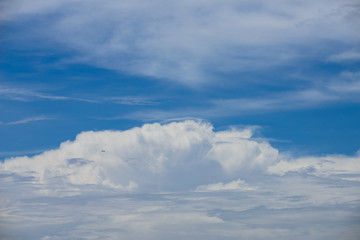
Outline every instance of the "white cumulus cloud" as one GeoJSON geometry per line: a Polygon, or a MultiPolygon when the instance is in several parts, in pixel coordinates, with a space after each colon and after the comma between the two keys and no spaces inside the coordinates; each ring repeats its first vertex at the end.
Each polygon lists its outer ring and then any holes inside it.
{"type": "Polygon", "coordinates": [[[151,124],[146,124],[140,128],[135,128],[125,131],[112,131],[84,132],[78,135],[74,141],[63,142],[58,149],[47,151],[33,157],[18,157],[7,159],[0,166],[1,170],[27,177],[31,177],[36,181],[42,184],[59,185],[65,184],[78,185],[101,185],[123,189],[129,189],[156,183],[167,177],[171,178],[172,173],[205,172],[209,169],[218,168],[215,171],[232,173],[249,169],[263,169],[277,161],[278,151],[265,142],[261,142],[251,139],[252,129],[237,130],[233,129],[219,132],[215,132],[210,124],[197,121],[188,120],[181,122],[174,122],[163,125],[157,123],[151,124]]]}

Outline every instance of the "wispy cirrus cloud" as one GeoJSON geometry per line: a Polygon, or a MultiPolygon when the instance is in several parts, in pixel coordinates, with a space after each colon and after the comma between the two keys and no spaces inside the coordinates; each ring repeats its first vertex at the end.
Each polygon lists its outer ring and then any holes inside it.
{"type": "Polygon", "coordinates": [[[157,109],[155,108],[132,112],[119,116],[106,118],[109,120],[129,118],[130,119],[141,119],[145,121],[162,121],[160,120],[183,118],[184,116],[207,119],[241,115],[269,113],[279,111],[290,111],[302,109],[312,109],[342,103],[360,103],[360,77],[359,72],[343,71],[338,76],[328,79],[309,77],[303,81],[315,82],[303,89],[296,89],[285,91],[266,92],[262,95],[254,95],[250,97],[228,98],[208,99],[206,105],[202,107],[187,107],[185,110],[180,108],[168,110],[157,109]]]}
{"type": "Polygon", "coordinates": [[[38,116],[36,117],[30,117],[15,121],[7,122],[6,125],[13,125],[24,124],[32,122],[48,120],[52,120],[56,118],[52,117],[44,116],[38,116]]]}
{"type": "MultiPolygon", "coordinates": [[[[357,15],[358,5],[355,0],[337,1],[303,1],[299,3],[277,0],[271,4],[264,1],[221,1],[217,0],[207,1],[191,1],[171,2],[159,0],[148,3],[141,1],[112,1],[84,3],[80,1],[38,1],[35,5],[23,0],[6,1],[1,20],[5,22],[19,22],[44,16],[54,15],[37,32],[37,38],[61,44],[77,51],[72,62],[82,62],[127,73],[177,81],[192,86],[212,81],[214,74],[264,69],[274,66],[284,66],[299,59],[329,59],[349,58],[348,54],[331,57],[336,53],[317,47],[335,43],[342,45],[345,53],[355,48],[360,37],[355,30],[359,22],[357,15]]],[[[23,36],[29,36],[33,34],[24,32],[23,36]]]]}
{"type": "Polygon", "coordinates": [[[92,103],[112,103],[126,105],[155,105],[159,103],[153,98],[141,96],[111,96],[93,95],[83,98],[71,96],[62,96],[50,94],[45,92],[34,89],[22,87],[13,87],[2,85],[0,83],[0,98],[9,100],[27,102],[39,100],[62,101],[76,101],[92,103]]]}
{"type": "MultiPolygon", "coordinates": [[[[303,109],[312,109],[340,102],[359,102],[358,97],[355,93],[353,98],[349,95],[347,95],[345,100],[338,95],[333,95],[317,90],[306,90],[306,91],[278,93],[274,95],[260,97],[227,99],[219,99],[211,100],[206,107],[200,108],[192,108],[169,110],[154,109],[148,110],[136,111],[119,116],[104,118],[99,118],[104,120],[129,119],[140,119],[144,121],[162,121],[168,119],[172,119],[183,118],[183,116],[188,116],[188,118],[203,118],[208,119],[217,118],[221,118],[229,116],[238,116],[243,115],[269,113],[279,111],[287,111],[303,109]]],[[[347,88],[344,86],[340,86],[337,90],[352,92],[357,92],[355,86],[347,88]]]]}
{"type": "Polygon", "coordinates": [[[116,96],[118,97],[106,97],[102,100],[105,101],[107,101],[112,103],[124,105],[140,106],[147,105],[155,105],[159,103],[152,98],[145,97],[129,96],[120,96],[122,97],[116,96]]]}
{"type": "Polygon", "coordinates": [[[0,85],[0,97],[2,98],[9,99],[17,101],[23,101],[25,102],[30,101],[34,99],[38,99],[59,100],[69,100],[69,97],[63,96],[59,96],[48,94],[41,93],[41,92],[29,89],[16,87],[11,87],[3,85],[0,85]]]}

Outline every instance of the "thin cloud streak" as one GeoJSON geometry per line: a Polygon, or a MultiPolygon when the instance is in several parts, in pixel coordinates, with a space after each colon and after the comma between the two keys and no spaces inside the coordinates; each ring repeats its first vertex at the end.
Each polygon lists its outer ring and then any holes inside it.
{"type": "Polygon", "coordinates": [[[94,96],[87,98],[81,98],[69,96],[63,96],[53,95],[35,90],[28,89],[22,88],[17,88],[0,85],[0,98],[7,99],[15,101],[29,102],[34,101],[41,99],[45,100],[62,101],[76,101],[92,103],[112,103],[126,105],[139,105],[137,106],[146,105],[155,105],[159,103],[152,98],[140,96],[115,96],[111,97],[107,96],[94,96]]]}
{"type": "Polygon", "coordinates": [[[32,122],[48,120],[53,120],[56,118],[44,116],[39,116],[37,117],[32,117],[26,118],[19,120],[6,123],[6,125],[13,125],[24,124],[32,122]]]}
{"type": "Polygon", "coordinates": [[[126,105],[136,106],[140,106],[155,105],[160,103],[153,100],[155,99],[151,98],[142,97],[130,96],[123,96],[121,97],[106,97],[102,100],[105,101],[106,103],[106,101],[117,104],[126,105]]]}
{"type": "Polygon", "coordinates": [[[28,89],[20,88],[9,87],[1,85],[0,86],[0,97],[3,98],[18,101],[28,102],[37,99],[59,100],[70,100],[71,98],[63,96],[58,96],[47,94],[46,94],[36,91],[28,89]]]}
{"type": "Polygon", "coordinates": [[[168,119],[174,119],[181,118],[184,116],[189,116],[186,118],[199,118],[206,119],[221,118],[231,116],[239,116],[243,115],[268,113],[278,111],[289,111],[301,109],[311,109],[320,107],[332,103],[339,102],[340,98],[336,96],[327,95],[315,90],[313,91],[306,91],[282,94],[277,95],[266,98],[251,98],[229,99],[219,99],[210,101],[209,106],[202,108],[192,108],[172,110],[167,110],[167,111],[156,109],[150,110],[136,111],[131,113],[113,117],[103,118],[97,118],[104,120],[131,119],[139,119],[143,121],[160,121],[168,119]]]}

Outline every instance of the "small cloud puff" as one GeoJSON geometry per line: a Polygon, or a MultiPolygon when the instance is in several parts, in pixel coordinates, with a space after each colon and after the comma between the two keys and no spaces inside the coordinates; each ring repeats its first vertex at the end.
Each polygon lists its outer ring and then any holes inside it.
{"type": "Polygon", "coordinates": [[[218,191],[252,191],[257,189],[257,187],[251,187],[244,181],[240,179],[233,181],[225,184],[221,182],[219,183],[212,184],[206,185],[202,185],[196,188],[196,191],[199,192],[218,191]]]}

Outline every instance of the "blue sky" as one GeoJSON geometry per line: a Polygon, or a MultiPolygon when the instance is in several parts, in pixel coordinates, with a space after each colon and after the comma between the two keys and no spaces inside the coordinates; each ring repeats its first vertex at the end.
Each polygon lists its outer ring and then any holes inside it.
{"type": "Polygon", "coordinates": [[[92,231],[97,238],[165,239],[161,232],[172,232],[174,239],[182,239],[181,231],[188,237],[200,239],[239,239],[239,226],[246,239],[288,239],[290,232],[295,231],[294,239],[339,239],[356,239],[355,225],[359,223],[359,163],[360,135],[360,62],[359,5],[356,0],[284,1],[221,1],[217,0],[199,1],[115,1],[39,0],[35,1],[13,0],[1,2],[0,31],[0,170],[4,198],[1,202],[0,229],[9,229],[2,237],[6,239],[18,239],[35,224],[20,226],[27,219],[35,219],[42,223],[32,233],[32,239],[91,239],[86,234],[99,219],[109,219],[92,231]],[[311,212],[340,215],[339,220],[331,222],[319,215],[319,232],[304,222],[311,212]],[[70,212],[82,200],[90,204],[72,218],[70,212]],[[123,200],[124,206],[111,215],[111,199],[123,200]],[[289,217],[293,212],[299,216],[299,222],[288,226],[281,219],[289,217]],[[136,213],[129,198],[146,206],[136,213]],[[54,217],[51,230],[46,230],[45,223],[52,213],[54,217]],[[108,208],[91,206],[98,201],[110,204],[108,208]],[[199,231],[186,224],[186,219],[192,219],[199,231]],[[325,232],[335,224],[341,226],[339,231],[325,232]],[[175,216],[174,224],[166,225],[166,217],[175,216]],[[43,204],[53,210],[46,212],[36,207],[43,204]],[[136,231],[136,226],[143,228],[144,236],[136,231]],[[66,224],[73,226],[68,233],[64,231],[66,224]],[[59,220],[62,211],[70,214],[59,220]],[[214,227],[214,233],[205,231],[210,226],[214,227]],[[169,208],[164,210],[160,203],[166,203],[169,208]],[[118,223],[126,229],[117,231],[118,223]],[[234,199],[243,199],[239,206],[234,199]],[[11,204],[19,200],[19,207],[11,204]],[[24,190],[24,196],[16,196],[24,190]],[[290,190],[293,185],[298,191],[290,190]]]}

